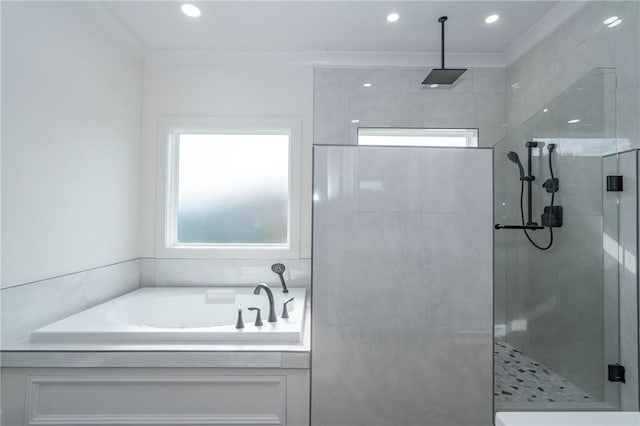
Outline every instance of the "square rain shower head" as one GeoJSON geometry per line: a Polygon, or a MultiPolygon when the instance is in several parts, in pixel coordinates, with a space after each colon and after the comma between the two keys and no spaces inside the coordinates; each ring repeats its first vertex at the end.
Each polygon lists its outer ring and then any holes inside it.
{"type": "Polygon", "coordinates": [[[441,69],[434,68],[427,76],[422,83],[424,85],[436,84],[441,85],[451,85],[468,69],[447,69],[439,68],[441,69]]]}

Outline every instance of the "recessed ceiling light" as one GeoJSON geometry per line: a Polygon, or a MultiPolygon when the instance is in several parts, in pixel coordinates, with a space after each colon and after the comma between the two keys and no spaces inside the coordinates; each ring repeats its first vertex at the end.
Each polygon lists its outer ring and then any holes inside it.
{"type": "Polygon", "coordinates": [[[611,24],[620,18],[617,16],[612,16],[603,21],[603,24],[607,25],[611,24]]]}
{"type": "Polygon", "coordinates": [[[567,122],[569,124],[574,124],[580,122],[580,119],[572,119],[567,122]]]}
{"type": "Polygon", "coordinates": [[[202,14],[200,10],[196,5],[186,3],[181,5],[181,11],[186,15],[194,18],[198,17],[202,14]]]}
{"type": "Polygon", "coordinates": [[[490,24],[494,23],[498,21],[500,17],[498,14],[492,14],[485,18],[485,23],[490,24]]]}
{"type": "Polygon", "coordinates": [[[351,123],[356,124],[360,122],[360,120],[358,119],[353,119],[352,118],[351,123]]]}
{"type": "Polygon", "coordinates": [[[616,20],[607,26],[610,28],[616,27],[622,23],[622,19],[618,19],[616,20]]]}
{"type": "Polygon", "coordinates": [[[399,14],[394,12],[395,13],[390,13],[387,17],[387,21],[391,23],[397,22],[399,19],[399,14]]]}
{"type": "Polygon", "coordinates": [[[548,112],[548,110],[549,109],[545,108],[544,107],[543,112],[548,112]]]}
{"type": "Polygon", "coordinates": [[[363,87],[368,88],[372,86],[372,84],[370,83],[365,83],[364,82],[363,87]]]}
{"type": "Polygon", "coordinates": [[[440,86],[437,84],[432,84],[431,83],[430,88],[436,88],[440,86]]]}

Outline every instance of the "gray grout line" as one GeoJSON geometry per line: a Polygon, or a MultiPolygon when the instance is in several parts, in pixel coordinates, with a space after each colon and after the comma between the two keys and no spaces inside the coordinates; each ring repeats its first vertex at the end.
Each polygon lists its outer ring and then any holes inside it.
{"type": "Polygon", "coordinates": [[[50,280],[57,279],[74,275],[86,272],[104,268],[118,265],[139,260],[143,259],[138,257],[109,264],[69,273],[55,276],[33,281],[12,285],[5,287],[1,288],[0,291],[12,289],[28,285],[35,284],[50,280]]]}

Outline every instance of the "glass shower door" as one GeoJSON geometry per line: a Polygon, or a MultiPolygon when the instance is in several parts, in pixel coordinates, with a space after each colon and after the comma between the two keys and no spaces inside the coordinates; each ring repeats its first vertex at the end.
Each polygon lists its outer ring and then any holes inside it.
{"type": "Polygon", "coordinates": [[[616,138],[616,76],[612,69],[596,69],[569,88],[495,146],[494,152],[495,218],[495,278],[494,398],[496,411],[519,410],[576,410],[617,409],[619,405],[619,383],[608,381],[608,366],[619,361],[618,286],[618,202],[616,193],[606,191],[606,176],[618,173],[617,153],[624,148],[616,138]]]}

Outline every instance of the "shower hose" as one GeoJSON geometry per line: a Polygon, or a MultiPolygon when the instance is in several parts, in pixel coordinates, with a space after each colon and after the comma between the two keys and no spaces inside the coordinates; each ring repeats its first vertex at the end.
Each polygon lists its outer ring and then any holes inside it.
{"type": "MultiPolygon", "coordinates": [[[[540,250],[548,250],[552,246],[554,239],[552,225],[553,209],[556,189],[555,185],[555,178],[552,163],[552,157],[553,149],[549,149],[549,157],[548,161],[553,187],[551,198],[549,218],[549,243],[545,246],[538,245],[531,237],[526,229],[522,230],[531,244],[540,250]]],[[[521,221],[523,226],[525,225],[524,208],[524,179],[521,182],[520,206],[521,214],[521,221]]]]}

